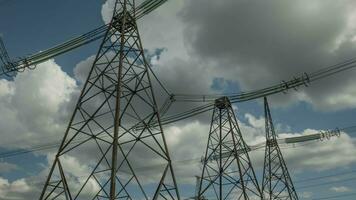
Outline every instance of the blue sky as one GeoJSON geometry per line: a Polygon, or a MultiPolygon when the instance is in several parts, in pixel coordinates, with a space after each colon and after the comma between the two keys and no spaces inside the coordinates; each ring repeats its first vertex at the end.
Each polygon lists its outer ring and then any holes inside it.
{"type": "MultiPolygon", "coordinates": [[[[270,47],[272,53],[261,53],[257,50],[253,41],[244,38],[244,32],[237,38],[227,38],[231,41],[237,41],[235,47],[247,40],[251,42],[252,51],[231,47],[224,41],[211,42],[211,37],[218,37],[209,28],[215,26],[213,18],[224,6],[209,2],[206,6],[216,6],[216,13],[203,12],[198,16],[193,15],[197,5],[187,0],[183,3],[171,1],[139,22],[144,46],[156,59],[152,64],[158,76],[172,91],[192,93],[228,93],[256,89],[278,83],[300,73],[314,71],[321,66],[334,64],[354,53],[354,43],[341,42],[340,53],[331,54],[333,59],[323,60],[326,56],[317,51],[307,53],[319,56],[320,62],[298,62],[307,66],[298,68],[291,64],[289,68],[271,66],[296,61],[287,57],[299,56],[308,58],[298,50],[299,46],[293,43],[275,46],[291,45],[290,55],[286,53],[279,63],[269,59],[277,57],[284,52],[270,47]],[[189,75],[206,75],[192,79],[189,75]],[[214,54],[215,45],[220,51],[214,54]],[[274,76],[265,72],[276,72],[274,76]],[[188,87],[183,83],[192,83],[188,87]]],[[[105,1],[95,0],[58,1],[50,0],[24,1],[12,0],[0,0],[0,33],[11,57],[15,58],[40,51],[93,29],[103,24],[102,7],[105,1]]],[[[354,69],[348,74],[344,73],[328,80],[312,83],[309,88],[302,88],[297,92],[291,90],[286,94],[275,95],[270,101],[272,116],[281,134],[306,134],[308,129],[316,131],[347,127],[356,125],[356,96],[353,90],[355,82],[350,81],[350,76],[354,74],[354,69]],[[338,85],[345,85],[346,90],[339,90],[338,85]],[[331,97],[340,97],[335,100],[331,97]]],[[[356,181],[356,171],[355,157],[346,157],[356,153],[354,137],[355,133],[329,141],[311,143],[304,146],[281,150],[286,153],[286,161],[301,199],[317,199],[323,197],[352,194],[356,181]],[[347,142],[346,149],[342,149],[343,142],[347,142]],[[315,177],[315,180],[303,181],[315,177]],[[336,183],[326,184],[331,181],[336,183]]],[[[91,61],[85,60],[97,52],[98,42],[94,43],[55,58],[53,63],[43,64],[37,68],[53,67],[57,70],[48,72],[59,78],[69,90],[63,95],[58,94],[58,107],[69,104],[72,100],[70,95],[79,89],[78,76],[73,69],[80,69],[79,62],[85,66],[91,61]]],[[[43,151],[0,159],[0,163],[13,164],[10,170],[0,170],[0,177],[8,182],[0,182],[0,198],[21,197],[10,190],[11,183],[23,179],[31,183],[30,179],[39,174],[47,167],[47,154],[43,151]]],[[[67,120],[58,111],[32,113],[55,119],[57,129],[39,130],[39,136],[31,126],[30,122],[17,130],[24,130],[24,140],[36,140],[24,142],[10,139],[14,146],[0,142],[0,152],[30,147],[46,141],[39,138],[48,133],[51,141],[59,141],[67,120]]],[[[166,133],[174,132],[181,133],[176,138],[178,142],[172,145],[172,157],[182,161],[182,151],[177,148],[191,137],[203,144],[206,142],[206,128],[210,123],[204,119],[210,117],[211,113],[205,113],[204,117],[166,127],[166,133]],[[196,137],[190,135],[197,131],[196,137]]],[[[253,130],[246,133],[247,141],[251,142],[258,137],[259,123],[263,114],[262,99],[254,101],[237,104],[237,116],[246,130],[253,130]]],[[[289,6],[277,1],[272,4],[277,7],[282,5],[295,11],[291,14],[302,15],[305,9],[314,9],[315,16],[308,13],[313,19],[317,18],[333,7],[333,3],[315,0],[315,5],[303,8],[289,6]]],[[[33,72],[28,72],[9,84],[20,91],[27,89],[22,85],[30,83],[31,74],[46,76],[47,69],[37,69],[33,72]]],[[[50,77],[43,82],[39,82],[30,87],[25,95],[41,95],[41,84],[51,84],[50,77]]],[[[181,196],[192,196],[193,186],[181,178],[181,196]]],[[[248,13],[227,11],[231,19],[236,19],[236,27],[240,27],[238,17],[251,17],[248,13]]],[[[330,23],[341,22],[343,6],[336,3],[338,7],[330,23]]],[[[329,37],[335,41],[345,28],[335,25],[334,29],[341,31],[330,31],[329,37]]],[[[284,28],[276,30],[289,41],[289,28],[286,24],[284,28]]],[[[302,18],[300,25],[306,32],[315,30],[307,28],[314,21],[309,22],[302,18]]],[[[191,168],[184,166],[178,166],[179,170],[191,170],[186,174],[199,173],[199,169],[190,169],[197,166],[192,164],[191,168]]],[[[204,149],[192,148],[192,156],[196,158],[203,155],[204,149]]],[[[7,137],[16,132],[6,126],[3,135],[7,137]]],[[[19,123],[23,122],[20,108],[12,110],[19,118],[19,123]]],[[[43,104],[57,105],[57,101],[48,97],[43,104]]],[[[42,102],[29,101],[28,106],[35,107],[42,102]]],[[[296,34],[310,37],[314,35],[301,31],[296,34]]],[[[257,2],[242,6],[259,8],[257,2]]],[[[354,199],[354,196],[336,197],[341,200],[354,199]]],[[[325,34],[321,33],[316,34],[321,38],[328,34],[328,30],[324,30],[325,34]]],[[[330,44],[320,40],[319,48],[330,44]]],[[[350,29],[345,38],[354,33],[356,29],[350,29]]],[[[7,92],[10,97],[26,97],[7,92]]],[[[7,105],[6,99],[0,99],[2,106],[7,105]]],[[[232,1],[227,0],[226,5],[235,5],[232,1]]],[[[292,39],[306,39],[294,35],[292,39]]],[[[252,39],[262,37],[261,33],[252,39]]],[[[19,105],[13,98],[14,106],[19,105]]],[[[294,17],[286,17],[287,22],[294,17]]],[[[6,117],[5,123],[12,119],[6,117]]],[[[274,8],[267,7],[267,12],[274,8]]],[[[252,28],[241,24],[241,27],[252,28]]],[[[267,40],[276,39],[270,36],[267,40]]],[[[306,50],[312,47],[304,46],[306,50]]],[[[345,0],[342,4],[350,3],[345,0]]]]}
{"type": "MultiPolygon", "coordinates": [[[[60,2],[54,1],[38,1],[34,2],[28,1],[19,2],[6,0],[1,2],[0,13],[2,19],[1,28],[1,32],[7,46],[9,54],[13,57],[19,57],[34,53],[51,47],[81,34],[85,33],[103,24],[103,22],[100,11],[103,1],[97,1],[93,0],[87,1],[64,1],[60,2]]],[[[68,67],[64,70],[71,74],[74,66],[80,61],[87,57],[96,53],[96,48],[97,44],[93,44],[82,48],[78,51],[74,51],[69,55],[57,57],[56,60],[60,65],[68,67]]]]}

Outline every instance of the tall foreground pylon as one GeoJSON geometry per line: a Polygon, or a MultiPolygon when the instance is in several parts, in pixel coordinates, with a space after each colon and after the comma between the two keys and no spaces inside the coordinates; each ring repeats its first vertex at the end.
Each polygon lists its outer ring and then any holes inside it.
{"type": "Polygon", "coordinates": [[[179,198],[176,182],[167,146],[160,122],[156,101],[153,92],[148,68],[136,23],[135,14],[135,0],[116,0],[113,16],[109,28],[106,33],[79,98],[67,129],[40,197],[40,199],[64,199],[68,200],[77,199],[84,200],[93,199],[97,200],[102,199],[128,199],[132,200],[145,199],[154,199],[175,200],[179,198]],[[153,164],[155,168],[150,171],[141,169],[153,164]],[[147,125],[153,122],[158,122],[159,126],[151,127],[147,125]]]}
{"type": "Polygon", "coordinates": [[[266,142],[265,155],[263,176],[262,189],[263,194],[265,197],[265,199],[272,200],[298,200],[298,197],[294,187],[286,165],[279,147],[269,107],[268,102],[266,97],[264,97],[265,120],[266,132],[266,142]]]}
{"type": "Polygon", "coordinates": [[[261,199],[262,195],[248,154],[248,147],[243,138],[230,102],[227,97],[223,97],[216,100],[211,123],[207,148],[203,162],[203,168],[197,195],[197,200],[210,199],[222,200],[229,199],[245,200],[252,199],[261,199]]]}

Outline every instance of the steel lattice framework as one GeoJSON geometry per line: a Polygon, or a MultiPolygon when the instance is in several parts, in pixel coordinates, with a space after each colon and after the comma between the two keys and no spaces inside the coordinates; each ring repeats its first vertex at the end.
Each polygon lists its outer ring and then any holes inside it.
{"type": "Polygon", "coordinates": [[[265,199],[289,200],[299,200],[285,162],[278,144],[276,135],[269,107],[268,102],[266,97],[264,97],[265,120],[266,132],[266,141],[265,154],[263,175],[262,190],[263,194],[265,195],[265,199]]]}
{"type": "Polygon", "coordinates": [[[8,54],[4,44],[0,35],[0,60],[3,66],[4,70],[6,70],[12,67],[12,62],[8,54]]]}
{"type": "Polygon", "coordinates": [[[248,147],[243,138],[230,102],[227,97],[223,97],[216,100],[212,118],[207,147],[203,164],[202,176],[200,178],[200,183],[198,187],[198,195],[197,199],[215,199],[219,200],[232,199],[244,200],[251,199],[260,199],[262,196],[248,153],[248,147]],[[213,157],[218,158],[219,159],[210,159],[213,157]]]}
{"type": "Polygon", "coordinates": [[[113,16],[84,86],[57,154],[42,192],[40,199],[108,199],[112,200],[117,199],[169,199],[174,200],[179,198],[176,182],[162,127],[148,127],[151,121],[160,122],[159,114],[150,79],[148,66],[145,57],[136,23],[135,12],[135,0],[116,0],[113,16]],[[139,168],[153,161],[160,164],[154,171],[142,173],[139,168]],[[80,170],[67,167],[69,162],[73,163],[77,160],[84,162],[85,166],[80,170]]]}

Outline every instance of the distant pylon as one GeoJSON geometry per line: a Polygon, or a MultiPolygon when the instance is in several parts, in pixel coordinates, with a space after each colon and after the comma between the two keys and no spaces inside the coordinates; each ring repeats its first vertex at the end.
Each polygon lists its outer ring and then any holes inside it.
{"type": "Polygon", "coordinates": [[[173,200],[180,199],[170,157],[162,128],[149,74],[149,67],[144,57],[144,53],[136,23],[135,0],[116,0],[113,16],[84,86],[57,154],[42,192],[40,199],[63,199],[70,200],[75,199],[86,200],[91,199],[95,200],[108,199],[113,200],[117,199],[134,200],[143,199],[148,200],[165,199],[173,200]],[[156,166],[152,171],[142,171],[142,167],[147,167],[151,162],[156,166]],[[152,127],[148,125],[152,122],[158,123],[159,126],[152,127]],[[74,164],[79,163],[75,168],[68,168],[74,164]]]}
{"type": "Polygon", "coordinates": [[[2,64],[1,68],[5,73],[8,69],[9,70],[13,68],[13,65],[11,60],[6,49],[1,36],[0,37],[0,60],[2,64]]]}
{"type": "Polygon", "coordinates": [[[294,187],[286,165],[277,141],[276,135],[269,107],[268,102],[266,97],[264,97],[265,120],[266,132],[266,143],[265,154],[263,175],[262,190],[265,199],[272,200],[297,200],[298,198],[297,194],[294,187]]]}
{"type": "Polygon", "coordinates": [[[243,138],[236,119],[233,109],[229,100],[227,97],[223,97],[216,100],[211,123],[208,142],[203,163],[203,168],[198,191],[197,199],[214,199],[218,200],[233,199],[241,200],[256,199],[261,199],[262,195],[248,154],[248,147],[243,138]]]}

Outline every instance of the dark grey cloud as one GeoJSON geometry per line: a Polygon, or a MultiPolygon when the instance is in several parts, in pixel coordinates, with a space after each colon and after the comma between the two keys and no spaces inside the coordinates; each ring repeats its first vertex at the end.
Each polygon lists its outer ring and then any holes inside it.
{"type": "MultiPolygon", "coordinates": [[[[179,14],[184,24],[184,36],[185,42],[191,54],[205,62],[209,61],[215,63],[215,67],[212,71],[216,76],[238,81],[243,90],[255,89],[268,86],[282,80],[286,80],[305,72],[312,72],[326,66],[340,62],[355,56],[356,50],[356,44],[354,40],[356,30],[352,23],[356,2],[347,0],[337,1],[327,0],[303,1],[285,1],[281,0],[267,1],[227,0],[221,1],[201,0],[185,1],[185,6],[179,14]]],[[[354,83],[353,79],[355,71],[344,73],[314,86],[303,92],[303,100],[313,103],[321,109],[333,105],[337,108],[355,107],[356,103],[348,103],[349,99],[335,97],[356,92],[346,86],[354,83]]],[[[286,97],[282,101],[290,100],[286,97]]]]}

